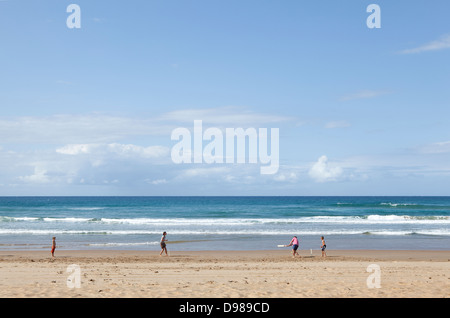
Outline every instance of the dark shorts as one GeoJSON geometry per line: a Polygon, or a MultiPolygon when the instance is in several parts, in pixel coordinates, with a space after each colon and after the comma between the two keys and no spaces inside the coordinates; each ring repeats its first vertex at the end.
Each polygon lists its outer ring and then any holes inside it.
{"type": "Polygon", "coordinates": [[[322,251],[325,251],[326,247],[326,246],[325,244],[322,248],[322,251]]]}
{"type": "Polygon", "coordinates": [[[160,243],[161,247],[161,248],[165,248],[166,247],[166,243],[162,242],[160,243]]]}
{"type": "Polygon", "coordinates": [[[295,251],[298,249],[298,245],[293,245],[292,249],[295,251]]]}

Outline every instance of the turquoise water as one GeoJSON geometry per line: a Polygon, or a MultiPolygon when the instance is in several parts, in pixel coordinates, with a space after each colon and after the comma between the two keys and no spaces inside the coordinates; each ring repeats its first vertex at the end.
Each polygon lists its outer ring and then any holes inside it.
{"type": "Polygon", "coordinates": [[[174,250],[263,250],[276,249],[277,244],[288,244],[294,234],[300,238],[300,249],[318,249],[321,243],[320,236],[324,235],[329,249],[423,249],[450,250],[450,197],[0,197],[0,250],[18,249],[37,250],[50,248],[51,238],[56,235],[58,249],[116,249],[159,250],[159,240],[163,231],[167,231],[169,242],[168,248],[174,250]]]}

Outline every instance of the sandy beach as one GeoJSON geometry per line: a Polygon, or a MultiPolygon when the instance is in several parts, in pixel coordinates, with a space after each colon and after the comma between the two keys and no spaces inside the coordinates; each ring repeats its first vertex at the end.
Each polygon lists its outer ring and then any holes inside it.
{"type": "Polygon", "coordinates": [[[215,251],[181,252],[169,251],[169,257],[160,257],[157,251],[57,251],[53,260],[49,251],[0,251],[0,297],[33,298],[53,297],[64,298],[126,298],[130,297],[161,298],[176,298],[180,297],[207,298],[302,298],[315,297],[338,298],[368,297],[372,298],[401,297],[448,298],[450,294],[450,251],[378,251],[366,250],[328,251],[327,259],[322,258],[319,251],[301,251],[301,257],[293,258],[288,249],[268,251],[215,251]],[[373,263],[379,269],[377,281],[374,276],[377,272],[368,270],[373,263]]]}

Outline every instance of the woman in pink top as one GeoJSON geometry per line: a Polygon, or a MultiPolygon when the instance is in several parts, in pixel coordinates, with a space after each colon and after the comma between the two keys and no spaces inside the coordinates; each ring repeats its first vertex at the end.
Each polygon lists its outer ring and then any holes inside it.
{"type": "Polygon", "coordinates": [[[295,235],[288,246],[287,244],[287,247],[292,246],[293,253],[293,257],[295,257],[295,255],[301,256],[300,255],[297,251],[297,250],[299,246],[299,242],[297,237],[295,235]]]}

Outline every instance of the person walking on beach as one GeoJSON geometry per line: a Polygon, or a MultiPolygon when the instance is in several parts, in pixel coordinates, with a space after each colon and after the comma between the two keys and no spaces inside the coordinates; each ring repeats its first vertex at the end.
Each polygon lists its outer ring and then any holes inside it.
{"type": "Polygon", "coordinates": [[[297,250],[299,246],[299,242],[297,236],[294,236],[290,243],[286,247],[292,246],[292,254],[294,258],[296,254],[297,255],[300,256],[300,255],[297,251],[297,250]]]}
{"type": "Polygon", "coordinates": [[[166,238],[167,233],[164,231],[162,236],[160,242],[161,249],[160,256],[162,256],[162,253],[165,252],[166,256],[168,256],[166,244],[165,242],[168,241],[166,238]]]}
{"type": "Polygon", "coordinates": [[[321,236],[322,245],[321,246],[322,253],[322,257],[326,257],[326,251],[325,253],[326,246],[325,239],[324,241],[324,236],[321,236]]]}
{"type": "Polygon", "coordinates": [[[53,237],[52,240],[52,244],[51,253],[52,257],[54,257],[54,253],[56,246],[56,237],[53,237]]]}

